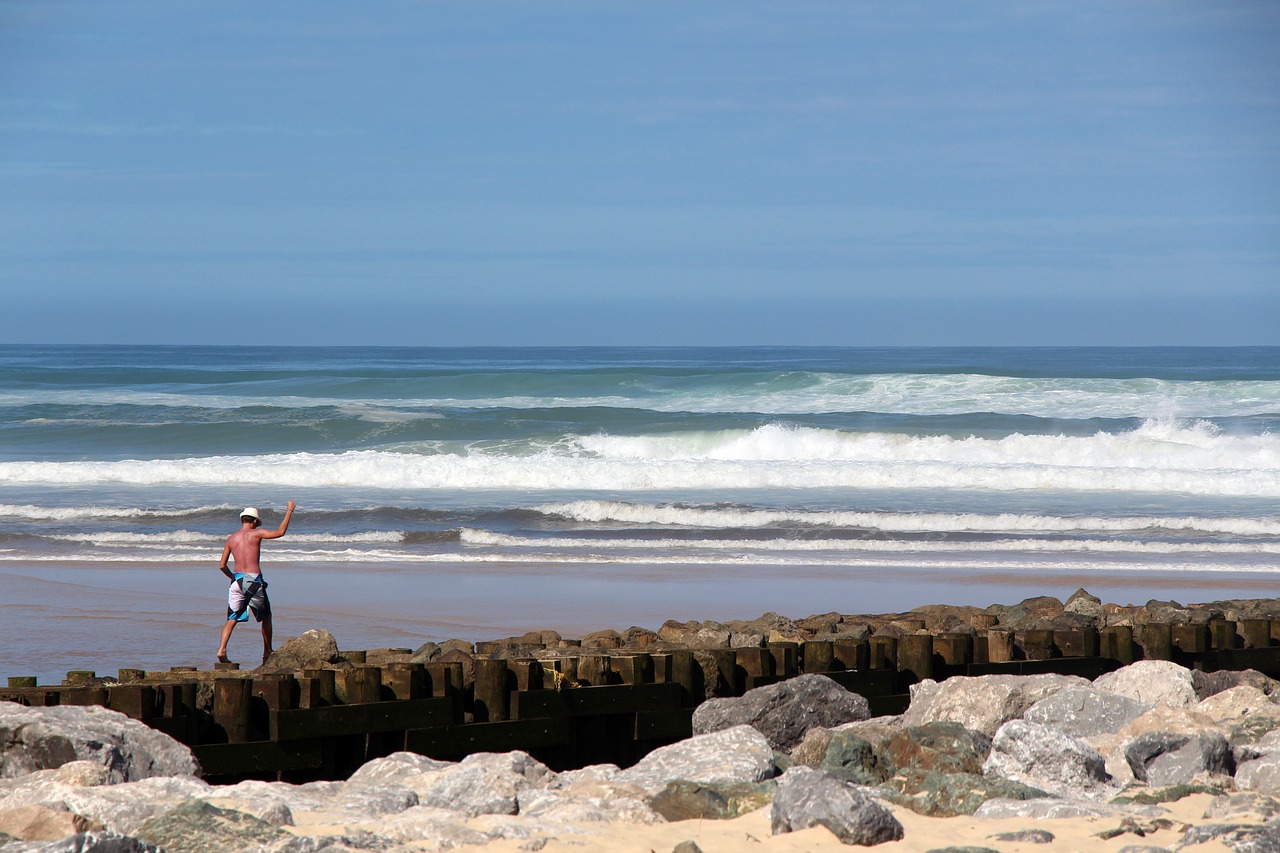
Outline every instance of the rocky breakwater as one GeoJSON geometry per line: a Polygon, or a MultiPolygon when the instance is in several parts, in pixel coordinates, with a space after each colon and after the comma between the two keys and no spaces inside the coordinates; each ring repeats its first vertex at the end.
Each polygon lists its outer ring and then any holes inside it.
{"type": "MultiPolygon", "coordinates": [[[[610,832],[765,815],[774,835],[816,830],[835,845],[910,844],[913,815],[963,819],[965,827],[991,822],[983,850],[1054,849],[1055,834],[1085,821],[1099,849],[1280,851],[1280,684],[1256,672],[1200,673],[1163,661],[1142,661],[1091,681],[1064,675],[958,677],[915,685],[905,714],[871,718],[865,699],[814,673],[703,704],[694,715],[695,736],[652,752],[632,766],[598,765],[557,773],[522,752],[480,753],[452,763],[403,752],[369,762],[344,781],[295,784],[255,781],[217,787],[202,780],[187,748],[112,711],[95,708],[31,708],[0,702],[0,840],[6,853],[37,851],[280,851],[442,849],[500,844],[527,851],[575,841],[587,849],[611,849],[610,832]],[[1191,796],[1205,801],[1197,818],[1172,817],[1174,805],[1191,796]]],[[[902,849],[942,849],[922,840],[902,849]]]]}

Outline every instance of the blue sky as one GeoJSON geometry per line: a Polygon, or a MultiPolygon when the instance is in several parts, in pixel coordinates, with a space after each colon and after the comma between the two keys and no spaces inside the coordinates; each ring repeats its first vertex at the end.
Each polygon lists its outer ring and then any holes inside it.
{"type": "Polygon", "coordinates": [[[0,342],[299,344],[1280,344],[1280,6],[1272,2],[632,2],[70,2],[0,2],[0,342]]]}

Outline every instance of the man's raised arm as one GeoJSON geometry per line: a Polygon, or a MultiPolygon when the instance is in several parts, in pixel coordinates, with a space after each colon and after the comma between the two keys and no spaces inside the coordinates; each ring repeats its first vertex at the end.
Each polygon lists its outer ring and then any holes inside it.
{"type": "Polygon", "coordinates": [[[281,537],[286,533],[293,513],[296,507],[295,501],[289,500],[287,506],[286,512],[280,526],[275,531],[265,531],[260,534],[262,539],[272,539],[281,537]]]}

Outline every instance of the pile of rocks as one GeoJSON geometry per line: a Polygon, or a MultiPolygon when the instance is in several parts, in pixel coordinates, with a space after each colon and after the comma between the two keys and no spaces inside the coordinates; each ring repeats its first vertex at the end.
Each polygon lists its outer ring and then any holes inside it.
{"type": "Polygon", "coordinates": [[[281,851],[437,849],[515,839],[521,849],[538,850],[551,838],[587,838],[611,823],[643,824],[694,818],[719,820],[768,807],[774,834],[822,825],[848,844],[871,845],[904,837],[895,812],[1036,820],[1037,828],[1010,840],[1024,843],[1053,838],[1040,819],[1086,817],[1110,819],[1114,833],[1142,833],[1167,821],[1163,804],[1197,792],[1215,796],[1202,824],[1184,827],[1184,845],[1215,838],[1237,851],[1280,850],[1280,813],[1280,702],[1280,684],[1257,672],[1201,674],[1164,661],[1136,663],[1093,681],[1062,675],[959,677],[915,685],[908,710],[898,717],[870,718],[866,701],[821,675],[806,675],[730,698],[707,701],[695,713],[693,738],[655,751],[628,769],[605,764],[558,774],[523,752],[475,755],[450,763],[404,752],[370,762],[345,781],[293,784],[256,782],[214,787],[201,780],[187,748],[119,714],[98,708],[31,708],[0,702],[0,842],[5,853],[37,851],[281,851]]]}

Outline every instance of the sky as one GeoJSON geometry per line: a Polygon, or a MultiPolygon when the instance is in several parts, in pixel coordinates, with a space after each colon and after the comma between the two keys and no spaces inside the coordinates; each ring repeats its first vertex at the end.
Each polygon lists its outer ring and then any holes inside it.
{"type": "Polygon", "coordinates": [[[0,0],[0,343],[447,345],[1280,345],[1280,3],[1189,0],[946,2],[726,2],[477,0],[367,3],[132,0],[0,0]]]}

